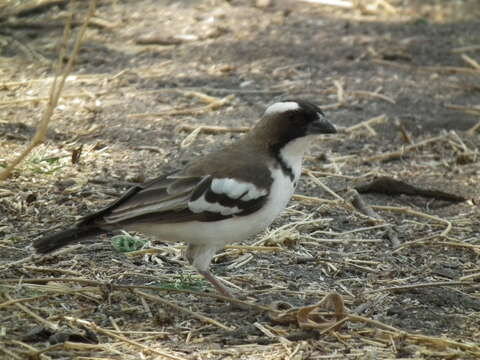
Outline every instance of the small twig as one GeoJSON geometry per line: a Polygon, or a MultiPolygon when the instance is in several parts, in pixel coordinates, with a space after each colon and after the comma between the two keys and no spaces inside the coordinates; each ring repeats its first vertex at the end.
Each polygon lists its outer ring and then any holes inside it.
{"type": "Polygon", "coordinates": [[[446,228],[437,237],[445,237],[449,233],[452,228],[452,223],[449,221],[436,216],[417,211],[410,208],[403,207],[385,206],[376,205],[372,205],[373,210],[374,209],[382,210],[386,211],[399,212],[414,216],[421,217],[436,221],[441,223],[446,224],[446,228]]]}
{"type": "MultiPolygon", "coordinates": [[[[42,96],[40,97],[25,98],[19,99],[3,101],[0,101],[0,106],[5,107],[5,105],[13,105],[34,102],[47,101],[51,98],[46,96],[42,96]]],[[[91,94],[81,93],[78,93],[74,94],[69,94],[61,95],[59,99],[74,98],[84,97],[86,96],[91,98],[91,94]]],[[[107,92],[100,92],[93,94],[96,96],[105,94],[107,92]]]]}
{"type": "MultiPolygon", "coordinates": [[[[153,315],[151,310],[148,304],[143,296],[139,296],[140,299],[143,307],[149,318],[153,318],[153,315]]],[[[117,325],[116,330],[120,330],[117,325]]]]}
{"type": "Polygon", "coordinates": [[[0,309],[4,307],[9,307],[7,306],[13,305],[17,303],[29,302],[39,300],[41,300],[52,296],[52,294],[45,294],[47,295],[42,295],[25,298],[22,298],[12,299],[2,303],[0,303],[0,309]]]}
{"type": "Polygon", "coordinates": [[[436,66],[429,66],[419,67],[405,64],[401,64],[397,62],[378,59],[371,60],[375,63],[383,65],[387,65],[399,68],[410,71],[418,71],[435,72],[445,74],[463,74],[480,75],[480,70],[473,69],[465,67],[436,66]]]}
{"type": "Polygon", "coordinates": [[[385,95],[377,93],[378,92],[373,92],[358,90],[351,92],[352,95],[355,95],[372,97],[381,99],[393,104],[397,103],[396,102],[394,99],[385,95]]]}
{"type": "Polygon", "coordinates": [[[377,328],[378,328],[391,331],[398,333],[402,333],[402,331],[401,330],[389,325],[382,323],[382,322],[371,319],[362,316],[350,314],[348,316],[347,314],[347,319],[354,322],[360,322],[375,326],[377,328]]]}
{"type": "MultiPolygon", "coordinates": [[[[396,247],[392,254],[397,253],[404,249],[408,247],[424,245],[443,246],[447,246],[459,248],[464,248],[469,249],[473,251],[477,254],[480,254],[480,245],[475,245],[461,242],[457,241],[433,241],[438,235],[434,235],[427,238],[419,239],[403,243],[401,246],[396,247]]],[[[449,236],[445,238],[450,239],[449,236]]]]}
{"type": "Polygon", "coordinates": [[[173,360],[185,360],[185,358],[164,352],[142,344],[136,341],[129,339],[124,336],[120,335],[109,330],[101,327],[92,322],[67,316],[66,315],[65,319],[79,325],[92,329],[92,330],[103,334],[109,337],[135,346],[142,349],[142,350],[150,352],[158,355],[166,357],[173,360]]]}
{"type": "Polygon", "coordinates": [[[308,176],[312,179],[315,184],[319,186],[325,191],[331,195],[337,200],[341,202],[344,202],[344,199],[340,196],[337,194],[322,182],[309,171],[307,170],[306,172],[308,176]]]}
{"type": "Polygon", "coordinates": [[[334,80],[333,83],[337,91],[337,99],[339,104],[344,104],[346,101],[345,93],[342,81],[334,80]]]}
{"type": "Polygon", "coordinates": [[[183,149],[188,147],[195,142],[196,139],[202,128],[203,127],[199,126],[184,138],[180,144],[180,147],[183,149]]]}
{"type": "Polygon", "coordinates": [[[470,46],[466,46],[457,48],[453,48],[451,51],[455,53],[460,53],[472,51],[476,51],[480,50],[480,45],[468,45],[470,46]]]}
{"type": "Polygon", "coordinates": [[[322,5],[334,6],[344,8],[353,8],[354,4],[350,1],[340,0],[300,0],[303,2],[311,3],[315,4],[322,5]]]}
{"type": "Polygon", "coordinates": [[[475,69],[480,70],[480,65],[477,61],[465,54],[463,54],[462,53],[461,58],[475,69]]]}
{"type": "Polygon", "coordinates": [[[67,0],[39,0],[37,1],[20,3],[16,6],[7,7],[6,11],[0,16],[0,20],[7,18],[12,17],[24,16],[32,13],[42,11],[54,6],[63,4],[67,2],[67,0]]]}
{"type": "Polygon", "coordinates": [[[21,360],[25,358],[23,357],[21,357],[15,353],[7,349],[0,344],[0,354],[3,353],[7,355],[11,359],[17,360],[21,360]]]}
{"type": "Polygon", "coordinates": [[[344,318],[339,320],[320,332],[319,335],[321,336],[328,333],[333,330],[337,329],[344,323],[349,320],[349,318],[348,316],[344,318]]]}
{"type": "Polygon", "coordinates": [[[467,129],[467,134],[471,136],[473,136],[480,128],[480,120],[479,122],[468,130],[467,129]]]}
{"type": "Polygon", "coordinates": [[[464,276],[459,279],[461,281],[470,281],[475,280],[479,278],[480,278],[480,272],[476,273],[464,276]]]}
{"type": "Polygon", "coordinates": [[[366,127],[372,125],[372,124],[381,123],[388,121],[388,116],[387,118],[386,114],[381,114],[352,126],[343,129],[343,132],[348,133],[350,133],[357,130],[362,127],[366,127]]]}
{"type": "Polygon", "coordinates": [[[42,267],[30,266],[26,265],[28,266],[24,266],[24,269],[31,271],[43,272],[50,273],[57,273],[64,274],[72,276],[81,276],[80,272],[64,269],[58,268],[42,267]]]}
{"type": "Polygon", "coordinates": [[[137,290],[132,291],[139,296],[172,308],[177,311],[183,312],[205,323],[216,326],[224,330],[230,331],[234,329],[222,324],[219,322],[213,319],[195,312],[190,310],[156,296],[137,290]]]}
{"type": "MultiPolygon", "coordinates": [[[[20,265],[31,262],[34,263],[40,262],[44,261],[46,257],[44,256],[39,256],[35,254],[33,254],[24,258],[10,263],[4,264],[0,267],[0,271],[8,269],[8,268],[20,265]]],[[[79,244],[71,246],[70,246],[60,250],[51,255],[46,255],[48,256],[52,256],[57,257],[64,254],[69,253],[83,247],[83,245],[79,244]]]]}
{"type": "Polygon", "coordinates": [[[409,145],[404,147],[400,150],[379,154],[366,158],[362,158],[356,161],[358,162],[363,163],[368,163],[376,161],[384,162],[387,161],[400,158],[407,153],[414,150],[432,143],[443,140],[448,136],[448,134],[445,134],[427,139],[415,144],[409,145]]]}
{"type": "MultiPolygon", "coordinates": [[[[44,319],[29,309],[25,306],[18,302],[14,302],[14,306],[18,307],[19,309],[41,324],[54,331],[58,330],[58,326],[44,319]]],[[[12,299],[6,292],[4,295],[8,300],[12,301],[15,299],[12,299]]]]}
{"type": "Polygon", "coordinates": [[[453,286],[466,286],[474,284],[474,282],[456,281],[447,281],[445,282],[436,282],[422,283],[406,285],[398,286],[387,287],[369,291],[368,291],[363,294],[370,294],[389,291],[407,291],[413,289],[430,287],[453,286]]]}
{"type": "Polygon", "coordinates": [[[81,284],[101,287],[108,286],[113,289],[121,290],[130,289],[139,289],[157,291],[180,293],[189,294],[200,297],[208,297],[229,302],[243,306],[248,306],[259,311],[275,311],[268,307],[251,303],[237,299],[227,297],[213,293],[207,293],[185,289],[168,288],[164,288],[152,286],[140,285],[119,285],[93,280],[82,278],[50,278],[32,278],[0,279],[0,284],[5,283],[45,284],[51,281],[58,282],[76,282],[81,284]]]}
{"type": "MultiPolygon", "coordinates": [[[[297,194],[294,194],[292,197],[293,200],[306,203],[322,204],[323,203],[333,205],[339,205],[340,201],[341,200],[336,200],[326,199],[315,197],[297,194]]],[[[344,201],[342,198],[341,202],[343,203],[344,201]]]]}
{"type": "Polygon", "coordinates": [[[137,119],[140,118],[159,117],[179,115],[196,115],[213,110],[215,110],[225,105],[231,101],[234,97],[234,95],[230,95],[204,106],[189,108],[174,109],[168,110],[162,112],[154,113],[143,113],[131,114],[126,117],[131,118],[137,119]]]}
{"type": "Polygon", "coordinates": [[[395,124],[400,132],[401,135],[403,140],[409,145],[413,145],[414,143],[414,142],[411,136],[405,127],[402,121],[398,119],[396,119],[395,122],[395,124]]]}
{"type": "MultiPolygon", "coordinates": [[[[440,200],[455,202],[465,202],[467,199],[461,196],[434,189],[425,189],[412,185],[400,180],[397,180],[388,176],[381,176],[367,183],[355,186],[355,189],[361,193],[377,193],[391,195],[399,195],[403,194],[413,196],[418,196],[440,200]]],[[[466,152],[468,149],[464,148],[466,152]]]]}
{"type": "Polygon", "coordinates": [[[478,106],[465,106],[453,104],[445,104],[445,107],[449,109],[457,110],[462,111],[469,114],[476,115],[480,115],[480,107],[478,106]]]}
{"type": "Polygon", "coordinates": [[[382,222],[384,222],[384,220],[373,210],[371,206],[364,201],[363,200],[358,192],[354,189],[350,189],[344,196],[344,199],[348,200],[356,209],[365,215],[375,220],[382,222]]]}
{"type": "Polygon", "coordinates": [[[419,67],[418,70],[426,71],[431,72],[436,72],[444,74],[463,74],[480,75],[480,69],[473,69],[464,67],[442,66],[425,66],[423,67],[419,67]]]}

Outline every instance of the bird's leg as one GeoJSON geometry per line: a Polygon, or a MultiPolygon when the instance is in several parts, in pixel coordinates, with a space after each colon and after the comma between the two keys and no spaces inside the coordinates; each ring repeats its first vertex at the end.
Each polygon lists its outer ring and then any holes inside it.
{"type": "Polygon", "coordinates": [[[200,274],[214,286],[214,287],[221,295],[232,298],[231,291],[224,285],[208,270],[211,260],[216,252],[219,248],[214,246],[197,244],[188,244],[185,255],[190,264],[195,267],[199,274],[200,274]]]}
{"type": "Polygon", "coordinates": [[[233,298],[233,297],[229,289],[218,280],[210,271],[206,270],[198,270],[199,273],[214,286],[217,291],[222,295],[226,297],[233,298]]]}

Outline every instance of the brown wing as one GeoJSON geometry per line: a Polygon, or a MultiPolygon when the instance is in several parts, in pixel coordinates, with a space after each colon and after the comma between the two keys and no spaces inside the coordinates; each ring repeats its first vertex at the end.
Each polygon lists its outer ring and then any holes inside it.
{"type": "Polygon", "coordinates": [[[168,222],[201,221],[213,221],[238,216],[248,215],[257,210],[264,204],[268,196],[268,188],[255,187],[250,183],[230,178],[218,178],[209,175],[201,176],[171,175],[140,186],[135,187],[129,190],[118,200],[102,210],[83,219],[80,224],[94,223],[101,227],[108,228],[120,228],[124,225],[136,222],[153,222],[157,223],[168,222]]]}

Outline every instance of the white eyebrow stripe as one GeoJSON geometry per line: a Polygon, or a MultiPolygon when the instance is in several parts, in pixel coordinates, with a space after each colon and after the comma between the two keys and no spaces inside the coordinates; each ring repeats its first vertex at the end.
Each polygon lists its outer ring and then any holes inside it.
{"type": "Polygon", "coordinates": [[[264,115],[270,115],[278,113],[281,113],[289,111],[296,110],[300,109],[300,105],[297,102],[291,101],[287,102],[278,102],[271,105],[266,109],[264,115]]]}

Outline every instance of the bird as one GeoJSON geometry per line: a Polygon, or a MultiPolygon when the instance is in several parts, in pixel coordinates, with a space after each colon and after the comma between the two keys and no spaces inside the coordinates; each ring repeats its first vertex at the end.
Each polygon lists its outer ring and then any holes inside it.
{"type": "Polygon", "coordinates": [[[275,102],[268,106],[258,122],[244,135],[236,141],[192,160],[183,168],[131,188],[115,201],[104,208],[82,218],[73,226],[57,233],[48,234],[33,241],[33,246],[38,254],[47,254],[65,246],[116,230],[134,231],[168,242],[182,242],[187,244],[185,255],[187,260],[221,295],[232,298],[231,289],[225,285],[209,271],[210,263],[216,252],[229,244],[245,240],[265,230],[284,209],[292,197],[301,174],[303,157],[313,139],[320,134],[336,134],[336,127],[327,120],[322,110],[312,102],[304,99],[287,99],[275,102]]]}

